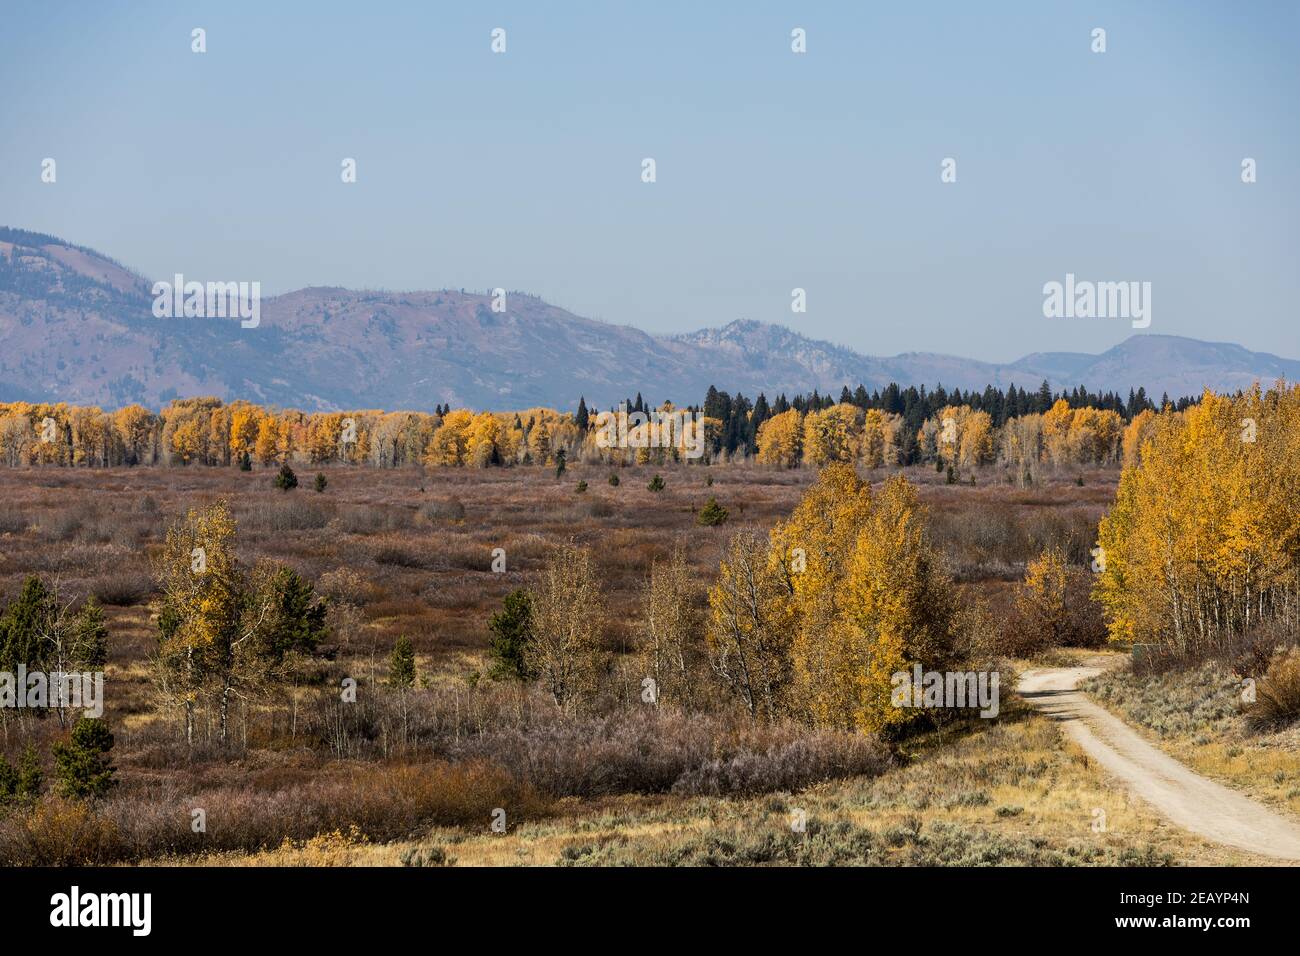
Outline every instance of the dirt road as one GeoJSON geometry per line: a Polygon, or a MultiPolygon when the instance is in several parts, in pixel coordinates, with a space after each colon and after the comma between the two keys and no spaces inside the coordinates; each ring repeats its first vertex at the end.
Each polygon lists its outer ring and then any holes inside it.
{"type": "Polygon", "coordinates": [[[1082,667],[1032,669],[1022,675],[1018,691],[1030,704],[1062,722],[1064,731],[1095,761],[1171,822],[1214,842],[1280,859],[1300,860],[1300,826],[1243,795],[1198,774],[1141,738],[1132,728],[1091,701],[1076,687],[1080,682],[1103,671],[1101,667],[1082,667]]]}

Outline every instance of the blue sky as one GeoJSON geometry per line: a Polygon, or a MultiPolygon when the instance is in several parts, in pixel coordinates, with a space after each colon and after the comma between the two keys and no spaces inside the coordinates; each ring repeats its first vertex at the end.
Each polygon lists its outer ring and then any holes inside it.
{"type": "Polygon", "coordinates": [[[323,284],[389,289],[502,287],[533,292],[576,313],[658,332],[684,331],[744,317],[778,323],[876,355],[923,349],[1005,361],[1036,350],[1103,350],[1134,333],[1122,319],[1044,319],[1042,285],[1072,272],[1083,279],[1152,282],[1152,332],[1189,335],[1297,357],[1300,119],[1300,3],[1236,3],[474,3],[56,2],[5,5],[0,37],[0,223],[48,232],[103,251],[149,276],[261,281],[267,293],[323,284]],[[340,183],[342,158],[358,160],[358,183],[340,183]],[[808,53],[790,52],[791,28],[807,29],[808,53]],[[1240,182],[1242,157],[1257,159],[1259,182],[1240,182]],[[40,183],[42,158],[57,159],[58,183],[40,183]],[[208,53],[190,52],[191,28],[206,28],[208,53]],[[807,289],[808,312],[790,312],[791,288],[807,289]],[[492,28],[507,29],[507,53],[490,52],[492,28]],[[1107,53],[1090,52],[1092,28],[1107,29],[1107,53]],[[939,182],[944,157],[957,159],[957,183],[939,182]],[[641,183],[642,158],[656,159],[658,182],[641,183]]]}

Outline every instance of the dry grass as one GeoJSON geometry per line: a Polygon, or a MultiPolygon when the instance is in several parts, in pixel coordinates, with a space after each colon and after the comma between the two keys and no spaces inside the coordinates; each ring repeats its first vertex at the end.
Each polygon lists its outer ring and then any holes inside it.
{"type": "MultiPolygon", "coordinates": [[[[328,861],[340,865],[661,865],[1216,865],[1267,864],[1271,861],[1210,844],[1155,819],[1140,803],[1130,802],[1044,717],[1021,714],[1016,718],[923,739],[910,763],[879,776],[826,784],[800,793],[741,799],[623,796],[594,801],[561,801],[552,816],[496,834],[486,824],[470,828],[434,828],[417,839],[387,843],[353,841],[337,848],[328,861]],[[806,812],[806,832],[794,833],[790,822],[796,809],[806,812]],[[1099,811],[1104,813],[1105,830],[1095,829],[1099,811]]],[[[254,854],[224,854],[196,857],[194,864],[291,865],[303,852],[293,847],[254,854]]]]}

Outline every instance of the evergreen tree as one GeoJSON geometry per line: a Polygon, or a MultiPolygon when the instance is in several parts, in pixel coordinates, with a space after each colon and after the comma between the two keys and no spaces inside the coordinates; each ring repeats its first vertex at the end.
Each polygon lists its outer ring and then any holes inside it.
{"type": "Polygon", "coordinates": [[[747,448],[751,437],[748,432],[749,424],[749,401],[739,394],[731,404],[731,415],[726,421],[726,430],[723,444],[729,454],[735,453],[738,449],[747,448]]]}
{"type": "Polygon", "coordinates": [[[1053,394],[1049,382],[1044,379],[1036,396],[1034,412],[1043,413],[1049,410],[1054,403],[1053,394]]]}
{"type": "Polygon", "coordinates": [[[272,666],[282,664],[292,653],[313,654],[327,635],[327,604],[317,597],[312,584],[290,567],[260,568],[255,585],[254,604],[266,609],[258,635],[257,658],[272,666]]]}
{"type": "Polygon", "coordinates": [[[729,514],[728,510],[720,505],[714,497],[710,497],[697,516],[697,523],[704,526],[717,526],[726,522],[729,514]]]}
{"type": "Polygon", "coordinates": [[[107,627],[102,607],[92,595],[73,619],[72,650],[72,663],[79,667],[89,670],[102,670],[107,660],[107,627]]]}
{"type": "Polygon", "coordinates": [[[38,754],[34,745],[29,742],[25,747],[17,769],[17,794],[22,797],[33,799],[41,794],[44,782],[44,776],[38,754]]]}
{"type": "Polygon", "coordinates": [[[398,638],[388,659],[389,669],[388,685],[399,688],[409,688],[414,686],[416,675],[415,656],[412,644],[409,637],[403,635],[398,638]]]}
{"type": "Polygon", "coordinates": [[[760,392],[754,403],[753,409],[749,417],[747,432],[748,438],[746,452],[751,458],[757,456],[757,434],[763,423],[771,417],[771,412],[764,394],[760,392]]]}
{"type": "Polygon", "coordinates": [[[115,771],[108,756],[114,744],[114,737],[102,720],[82,717],[75,724],[68,743],[56,742],[52,748],[59,788],[62,796],[78,799],[96,799],[102,797],[116,784],[115,771]]]}
{"type": "Polygon", "coordinates": [[[529,680],[534,676],[527,664],[526,650],[532,639],[531,622],[531,604],[528,592],[520,588],[504,596],[502,609],[489,619],[490,643],[489,652],[492,663],[490,674],[496,679],[529,680]]]}
{"type": "Polygon", "coordinates": [[[297,487],[298,481],[294,472],[287,462],[281,466],[281,467],[273,482],[274,487],[286,492],[297,487]]]}
{"type": "Polygon", "coordinates": [[[714,386],[710,386],[706,394],[703,410],[704,416],[715,418],[725,423],[730,416],[730,400],[726,393],[719,392],[714,386]]]}
{"type": "Polygon", "coordinates": [[[4,756],[0,754],[0,807],[33,800],[40,795],[43,779],[37,754],[33,745],[29,743],[24,750],[17,770],[12,766],[4,756]]]}
{"type": "Polygon", "coordinates": [[[920,448],[917,439],[917,431],[905,425],[899,447],[899,463],[903,465],[912,465],[918,461],[920,454],[920,448]]]}
{"type": "Polygon", "coordinates": [[[0,670],[14,672],[20,663],[31,669],[42,669],[49,650],[44,644],[42,635],[48,632],[56,613],[56,609],[53,595],[40,578],[34,575],[27,578],[20,593],[8,606],[0,617],[0,670]]]}

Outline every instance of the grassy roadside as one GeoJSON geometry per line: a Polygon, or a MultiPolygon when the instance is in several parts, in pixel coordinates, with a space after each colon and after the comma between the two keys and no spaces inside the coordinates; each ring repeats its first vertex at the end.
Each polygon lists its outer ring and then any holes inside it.
{"type": "Polygon", "coordinates": [[[1137,676],[1125,665],[1086,681],[1081,687],[1098,703],[1134,727],[1153,744],[1197,772],[1239,790],[1269,806],[1300,818],[1300,728],[1295,727],[1276,733],[1255,734],[1246,725],[1241,702],[1241,682],[1220,662],[1210,661],[1198,667],[1151,676],[1137,676]]]}
{"type": "Polygon", "coordinates": [[[998,722],[955,729],[918,739],[903,764],[874,779],[860,778],[823,785],[798,794],[739,799],[629,796],[562,806],[559,816],[500,834],[451,828],[436,829],[418,840],[373,845],[361,833],[333,834],[255,854],[214,854],[171,861],[204,865],[654,865],[1202,865],[1266,864],[1270,861],[1208,843],[1164,823],[1119,790],[1045,718],[1014,705],[998,722]],[[797,809],[806,813],[806,832],[794,833],[790,823],[797,809]]]}

